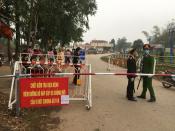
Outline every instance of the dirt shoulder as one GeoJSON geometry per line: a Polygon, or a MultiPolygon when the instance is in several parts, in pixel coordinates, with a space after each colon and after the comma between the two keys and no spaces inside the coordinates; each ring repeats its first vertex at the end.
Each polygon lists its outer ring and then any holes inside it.
{"type": "MultiPolygon", "coordinates": [[[[42,108],[24,109],[21,112],[19,117],[16,117],[16,112],[15,108],[11,111],[12,110],[8,110],[8,104],[11,81],[11,78],[0,78],[0,130],[3,131],[11,131],[9,130],[18,131],[42,131],[48,131],[52,129],[54,129],[58,126],[60,122],[60,118],[58,117],[51,118],[50,116],[51,112],[59,112],[61,109],[61,107],[56,107],[42,108]]],[[[0,75],[5,75],[10,74],[10,68],[7,66],[3,66],[1,67],[0,68],[0,75]]]]}

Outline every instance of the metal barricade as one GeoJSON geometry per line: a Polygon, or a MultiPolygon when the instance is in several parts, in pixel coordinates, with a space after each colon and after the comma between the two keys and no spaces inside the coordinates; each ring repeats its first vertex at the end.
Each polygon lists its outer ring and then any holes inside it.
{"type": "Polygon", "coordinates": [[[76,56],[73,55],[69,56],[62,54],[64,56],[59,55],[59,54],[51,56],[48,54],[38,54],[24,53],[20,53],[19,57],[19,61],[23,61],[28,62],[30,63],[32,60],[33,59],[38,62],[42,60],[40,59],[44,59],[44,61],[50,63],[52,61],[53,63],[66,64],[73,64],[73,59],[76,57],[80,58],[79,59],[78,62],[79,64],[83,63],[81,64],[86,64],[88,63],[87,60],[86,56],[76,56]],[[70,60],[67,60],[68,59],[70,60]]]}
{"type": "Polygon", "coordinates": [[[108,56],[108,60],[107,71],[115,70],[116,66],[117,64],[118,66],[118,60],[116,64],[115,59],[115,58],[111,56],[108,56]]]}
{"type": "Polygon", "coordinates": [[[116,66],[126,67],[126,61],[128,57],[128,54],[120,54],[116,55],[112,55],[108,56],[108,60],[107,71],[115,70],[116,68],[116,66]]]}
{"type": "Polygon", "coordinates": [[[75,101],[79,100],[87,102],[86,103],[86,109],[88,109],[89,110],[92,106],[92,99],[91,80],[91,75],[82,75],[78,77],[76,85],[74,84],[73,83],[73,79],[75,79],[76,75],[72,74],[75,72],[76,73],[78,68],[79,71],[80,69],[79,73],[91,73],[91,65],[89,64],[78,64],[76,65],[72,64],[58,63],[54,61],[52,62],[49,61],[47,55],[45,55],[44,60],[45,61],[41,61],[38,59],[35,61],[31,61],[30,62],[31,58],[29,55],[26,61],[22,61],[20,58],[21,61],[16,61],[14,65],[14,69],[13,76],[12,80],[10,93],[9,100],[8,108],[11,109],[12,109],[14,104],[16,103],[18,106],[18,101],[19,101],[17,96],[19,95],[18,88],[19,90],[18,83],[19,79],[22,77],[47,77],[48,79],[51,77],[68,77],[69,79],[69,90],[68,88],[69,96],[69,100],[73,100],[75,101]]]}

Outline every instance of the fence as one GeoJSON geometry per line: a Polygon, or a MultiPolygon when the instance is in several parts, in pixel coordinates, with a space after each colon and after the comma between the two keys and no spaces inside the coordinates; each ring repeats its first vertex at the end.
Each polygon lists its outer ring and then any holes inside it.
{"type": "Polygon", "coordinates": [[[116,66],[126,67],[126,63],[127,65],[126,61],[128,57],[128,54],[120,54],[118,55],[114,55],[108,56],[108,58],[107,63],[108,61],[107,70],[109,71],[117,69],[116,68],[116,66]]]}
{"type": "MultiPolygon", "coordinates": [[[[175,56],[154,56],[154,57],[156,60],[156,72],[158,72],[168,70],[175,70],[175,56]],[[172,61],[170,61],[173,57],[173,63],[170,62],[172,61]]],[[[107,69],[108,71],[113,70],[117,69],[116,68],[116,66],[125,67],[125,69],[127,65],[127,61],[128,55],[110,55],[112,56],[108,56],[108,58],[107,63],[108,61],[107,69]]],[[[141,58],[138,58],[137,61],[137,65],[139,69],[139,63],[138,63],[141,58]]]]}

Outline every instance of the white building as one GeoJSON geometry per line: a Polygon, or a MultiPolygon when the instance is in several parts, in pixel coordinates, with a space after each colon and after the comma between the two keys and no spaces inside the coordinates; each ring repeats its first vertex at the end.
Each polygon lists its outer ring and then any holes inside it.
{"type": "Polygon", "coordinates": [[[113,46],[106,41],[104,40],[92,40],[90,43],[91,47],[97,48],[102,47],[102,48],[105,47],[111,47],[113,46]]]}
{"type": "Polygon", "coordinates": [[[93,48],[95,48],[100,52],[106,52],[107,50],[107,52],[111,50],[112,49],[112,45],[107,42],[109,41],[101,40],[93,40],[90,42],[90,46],[93,48]]]}

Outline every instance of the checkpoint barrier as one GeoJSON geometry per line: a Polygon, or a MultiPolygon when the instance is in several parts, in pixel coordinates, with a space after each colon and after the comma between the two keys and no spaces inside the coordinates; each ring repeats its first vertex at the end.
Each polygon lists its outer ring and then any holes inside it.
{"type": "Polygon", "coordinates": [[[26,78],[33,76],[42,76],[47,78],[49,76],[63,76],[61,75],[67,76],[78,75],[85,76],[89,76],[85,78],[89,80],[88,81],[86,84],[88,85],[86,89],[85,87],[84,89],[86,92],[87,90],[86,97],[80,98],[82,97],[70,97],[70,100],[87,100],[85,101],[89,104],[85,105],[87,106],[87,109],[91,109],[89,108],[92,107],[92,103],[91,80],[91,76],[94,75],[110,75],[129,76],[146,76],[151,77],[156,76],[175,77],[175,74],[163,74],[165,73],[159,74],[153,74],[135,73],[116,73],[93,73],[91,72],[91,68],[89,65],[89,71],[82,73],[71,73],[69,72],[59,73],[35,74],[20,74],[19,72],[20,70],[19,66],[20,66],[19,62],[16,62],[15,65],[16,73],[15,70],[13,75],[6,75],[0,76],[0,78],[13,77],[12,84],[16,86],[12,86],[11,89],[9,101],[9,109],[12,109],[14,103],[17,103],[15,104],[19,105],[18,101],[19,99],[18,95],[19,93],[19,89],[17,85],[18,83],[17,81],[22,77],[28,77],[26,78]],[[13,91],[15,91],[15,96],[14,100],[12,100],[13,91]]]}
{"type": "Polygon", "coordinates": [[[3,77],[12,77],[12,80],[10,93],[8,107],[10,109],[14,108],[13,107],[15,103],[19,109],[20,105],[20,100],[19,95],[20,97],[19,91],[20,93],[19,81],[24,78],[30,79],[34,79],[39,77],[41,79],[42,77],[45,81],[54,78],[66,78],[68,79],[68,83],[67,83],[69,87],[68,90],[68,94],[65,95],[64,99],[68,100],[81,101],[85,101],[86,103],[86,109],[88,109],[89,110],[92,106],[92,99],[91,80],[91,76],[81,76],[77,74],[75,74],[69,73],[79,70],[78,72],[81,73],[91,73],[91,65],[89,64],[77,64],[75,65],[70,63],[70,64],[61,63],[59,64],[55,62],[44,61],[38,61],[40,60],[35,61],[31,61],[27,60],[29,61],[16,61],[14,65],[14,70],[12,75],[7,75],[3,77]],[[72,83],[74,80],[76,76],[76,82],[77,80],[76,86],[72,83]],[[74,68],[77,67],[79,68],[74,68]]]}
{"type": "Polygon", "coordinates": [[[92,106],[92,100],[91,81],[91,76],[94,75],[122,75],[147,76],[151,76],[149,77],[156,76],[168,76],[175,77],[175,75],[173,74],[147,74],[135,73],[137,74],[131,73],[92,73],[91,70],[91,65],[83,64],[76,64],[80,67],[81,65],[81,71],[79,72],[74,70],[78,70],[74,67],[77,66],[72,64],[67,64],[63,63],[59,64],[55,62],[45,61],[43,62],[38,60],[36,61],[19,61],[15,62],[13,75],[6,75],[2,77],[13,77],[12,80],[10,95],[9,99],[9,103],[8,105],[9,109],[12,109],[15,102],[19,107],[19,94],[18,81],[22,78],[27,77],[25,78],[40,77],[45,78],[64,77],[68,77],[70,81],[69,82],[69,100],[82,100],[87,102],[86,106],[89,110],[92,106]],[[76,86],[71,85],[72,80],[73,82],[73,77],[71,76],[79,76],[77,75],[85,76],[83,77],[79,77],[81,78],[77,80],[80,82],[76,83],[82,86],[76,86]],[[75,71],[77,73],[69,73],[75,71]],[[34,70],[36,69],[34,68],[38,69],[40,70],[34,70]],[[83,85],[81,84],[84,83],[83,85]],[[14,94],[14,99],[13,97],[14,94]]]}

